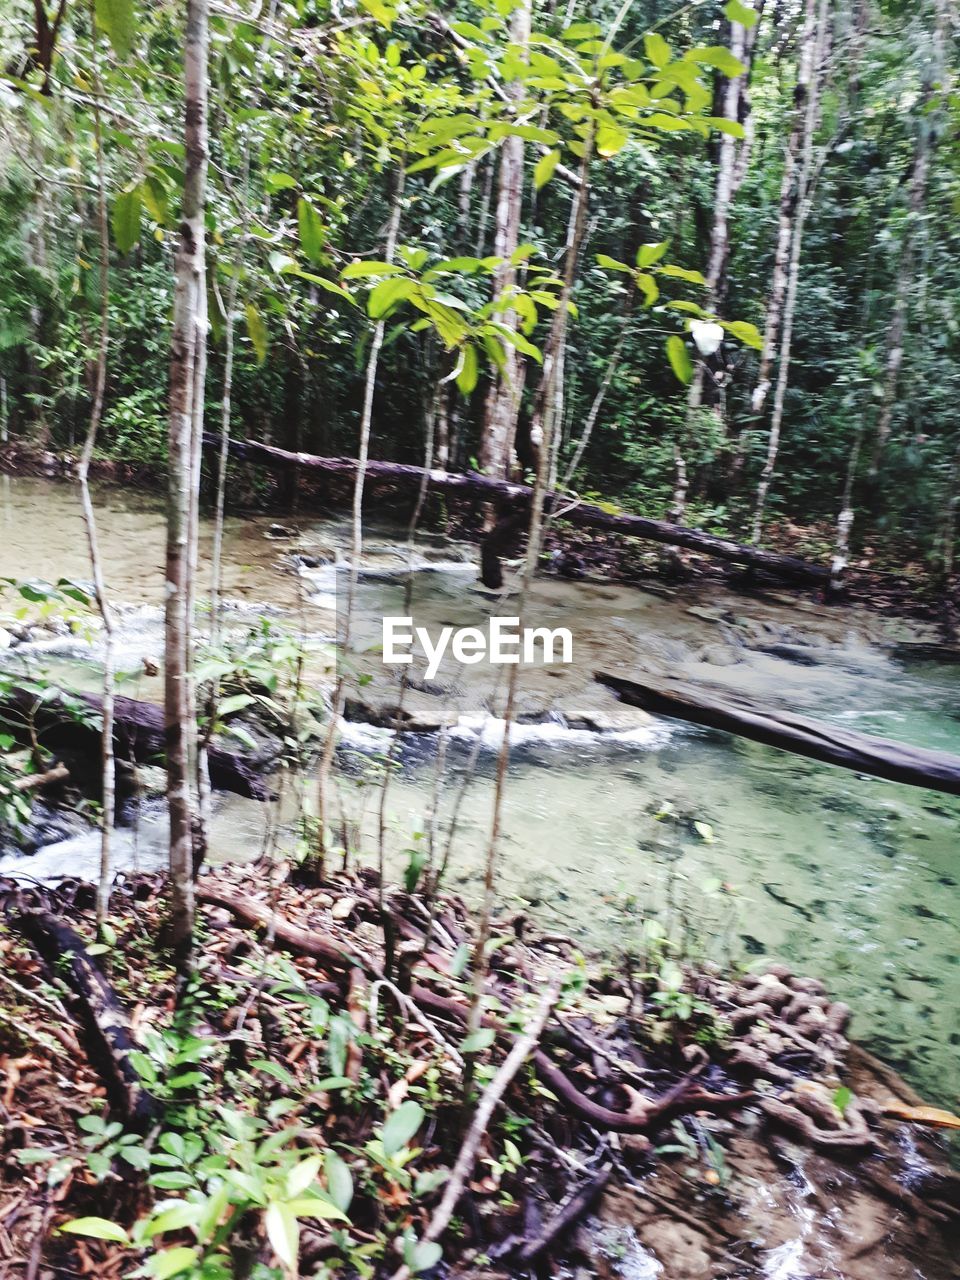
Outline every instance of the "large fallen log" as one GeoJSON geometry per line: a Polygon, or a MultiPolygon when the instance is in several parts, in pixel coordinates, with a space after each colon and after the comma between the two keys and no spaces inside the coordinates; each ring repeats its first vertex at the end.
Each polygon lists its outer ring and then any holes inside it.
{"type": "MultiPolygon", "coordinates": [[[[0,719],[6,729],[26,746],[40,745],[58,757],[69,756],[72,777],[81,776],[85,764],[89,770],[99,770],[99,742],[102,720],[102,699],[92,693],[53,693],[26,687],[15,687],[0,697],[0,719]]],[[[114,708],[114,749],[118,765],[127,762],[140,764],[163,760],[164,754],[164,717],[162,707],[117,695],[114,708]]],[[[261,801],[270,798],[270,790],[252,763],[214,740],[208,750],[209,770],[212,786],[261,801]]]]}
{"type": "MultiPolygon", "coordinates": [[[[570,499],[567,495],[551,493],[546,496],[545,509],[575,526],[603,530],[684,548],[730,563],[765,572],[779,579],[810,585],[827,586],[831,575],[828,567],[798,558],[774,553],[664,521],[616,511],[570,499]]],[[[497,479],[474,472],[455,473],[434,469],[427,471],[429,491],[492,503],[502,508],[529,504],[533,490],[528,486],[497,479]]],[[[234,457],[283,471],[297,468],[335,478],[351,478],[356,474],[357,460],[347,457],[329,457],[289,451],[256,442],[231,440],[230,451],[234,457]]],[[[372,460],[366,464],[367,500],[379,485],[419,488],[424,476],[424,467],[372,460]]],[[[484,584],[496,588],[495,573],[488,555],[484,570],[484,584]]],[[[210,448],[219,448],[219,438],[205,434],[204,445],[210,448]]]]}
{"type": "Polygon", "coordinates": [[[733,694],[714,695],[666,678],[653,683],[628,679],[598,671],[594,678],[614,691],[621,700],[651,713],[721,730],[796,754],[872,776],[960,796],[960,756],[922,748],[864,734],[783,711],[758,706],[733,694]]]}
{"type": "Polygon", "coordinates": [[[27,940],[41,957],[51,975],[61,979],[69,989],[68,1004],[82,1031],[88,1055],[102,1078],[111,1103],[134,1126],[144,1130],[156,1114],[156,1103],[144,1090],[131,1058],[136,1048],[128,1019],[113,990],[87,950],[88,943],[62,920],[44,910],[24,910],[7,915],[7,923],[27,940]]]}

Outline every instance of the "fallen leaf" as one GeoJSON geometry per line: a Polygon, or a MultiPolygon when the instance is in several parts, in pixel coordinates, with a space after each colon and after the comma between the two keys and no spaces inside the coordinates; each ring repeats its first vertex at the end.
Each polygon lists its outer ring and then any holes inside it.
{"type": "Polygon", "coordinates": [[[960,1117],[948,1111],[929,1106],[922,1105],[913,1107],[899,1104],[892,1104],[882,1107],[882,1114],[887,1117],[903,1120],[908,1122],[941,1128],[954,1129],[960,1130],[960,1117]]]}

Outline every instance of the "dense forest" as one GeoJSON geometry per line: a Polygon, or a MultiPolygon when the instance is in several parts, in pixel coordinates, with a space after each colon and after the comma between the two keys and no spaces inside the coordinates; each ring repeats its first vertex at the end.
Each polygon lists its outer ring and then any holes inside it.
{"type": "MultiPolygon", "coordinates": [[[[770,522],[792,521],[795,537],[824,550],[837,540],[870,557],[879,545],[950,572],[959,444],[951,413],[956,389],[956,21],[948,0],[903,4],[765,4],[747,12],[708,3],[529,13],[508,3],[444,15],[403,5],[332,14],[310,4],[211,13],[207,308],[211,336],[204,408],[208,428],[227,412],[231,432],[291,449],[356,455],[371,344],[380,346],[369,456],[420,462],[428,434],[437,465],[504,475],[534,468],[542,369],[569,242],[571,316],[559,336],[554,473],[580,494],[599,493],[631,509],[757,540],[770,522]],[[589,66],[607,44],[605,80],[591,124],[589,66]],[[394,257],[395,286],[362,262],[394,257]],[[721,341],[695,328],[715,316],[727,326],[721,341]],[[663,349],[666,337],[679,337],[672,366],[663,349]],[[580,191],[582,227],[571,224],[580,191]]],[[[27,5],[3,9],[2,364],[4,434],[77,450],[95,399],[100,305],[106,287],[110,338],[97,450],[135,464],[165,457],[168,344],[183,158],[177,88],[181,35],[176,8],[156,4],[122,27],[107,9],[95,34],[86,8],[64,5],[39,24],[27,5]],[[100,182],[109,222],[108,272],[100,261],[100,182]]]]}
{"type": "Polygon", "coordinates": [[[959,15],[955,0],[465,0],[0,0],[0,1277],[180,1280],[391,1280],[553,1276],[734,1280],[953,1280],[960,1237],[956,827],[960,814],[957,504],[960,497],[959,15]]]}

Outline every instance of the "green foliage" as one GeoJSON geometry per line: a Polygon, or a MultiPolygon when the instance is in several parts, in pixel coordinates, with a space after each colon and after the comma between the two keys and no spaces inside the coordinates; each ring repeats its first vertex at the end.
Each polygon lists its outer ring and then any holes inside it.
{"type": "MultiPolygon", "coordinates": [[[[459,424],[459,462],[477,454],[486,392],[512,346],[525,369],[520,417],[529,415],[559,291],[573,184],[588,154],[590,243],[575,275],[564,398],[568,457],[604,376],[622,317],[630,329],[577,483],[661,515],[669,499],[673,458],[668,434],[685,433],[694,510],[724,510],[723,525],[740,534],[765,448],[768,419],[755,420],[750,407],[772,268],[782,163],[797,64],[796,23],[744,0],[709,6],[535,13],[528,47],[513,42],[511,4],[471,0],[438,36],[422,3],[377,2],[361,25],[344,27],[308,7],[279,10],[275,36],[214,13],[210,64],[214,103],[208,212],[211,410],[218,400],[230,284],[237,284],[234,423],[289,447],[351,454],[363,392],[361,369],[373,325],[384,322],[373,452],[415,462],[422,454],[424,408],[440,383],[459,424]],[[753,158],[730,211],[725,301],[716,308],[704,288],[721,137],[742,144],[742,124],[715,116],[728,77],[741,71],[716,20],[719,12],[757,39],[750,75],[753,158]],[[500,155],[509,139],[523,141],[522,262],[510,287],[492,251],[500,155]],[[708,362],[703,412],[689,432],[681,408],[701,355],[688,335],[715,310],[726,335],[708,362]],[[383,237],[398,190],[404,255],[383,272],[383,237]],[[324,65],[288,57],[305,25],[325,38],[324,65]],[[731,466],[742,440],[743,467],[731,466]]],[[[872,3],[855,76],[850,63],[854,41],[838,38],[815,151],[823,161],[805,239],[775,508],[807,520],[834,517],[853,436],[866,423],[868,440],[882,400],[893,297],[911,256],[904,359],[874,513],[874,530],[892,543],[908,538],[933,562],[954,469],[959,279],[952,240],[958,194],[953,101],[943,94],[931,2],[898,16],[872,3]],[[926,198],[919,215],[909,210],[909,173],[920,136],[931,141],[926,198]],[[935,91],[921,110],[923,83],[935,91]]],[[[9,141],[0,166],[0,362],[12,434],[75,450],[88,418],[100,289],[89,13],[67,8],[46,94],[27,55],[23,80],[3,89],[9,141]]],[[[179,138],[181,15],[128,0],[97,0],[98,62],[104,89],[103,144],[111,234],[110,353],[101,449],[128,461],[157,465],[164,459],[171,275],[184,156],[179,138]]],[[[27,23],[0,26],[18,59],[27,23]]]]}

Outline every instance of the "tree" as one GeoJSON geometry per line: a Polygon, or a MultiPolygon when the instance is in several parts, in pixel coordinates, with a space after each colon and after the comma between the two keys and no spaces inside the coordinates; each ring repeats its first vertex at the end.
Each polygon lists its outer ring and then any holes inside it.
{"type": "Polygon", "coordinates": [[[175,272],[174,312],[170,363],[165,646],[165,726],[170,827],[169,860],[172,941],[178,972],[182,981],[192,973],[194,916],[194,850],[202,837],[193,771],[196,763],[196,715],[192,675],[193,597],[197,553],[200,451],[206,360],[205,204],[208,157],[207,117],[209,16],[208,0],[188,0],[184,52],[184,137],[186,162],[175,272]]]}

